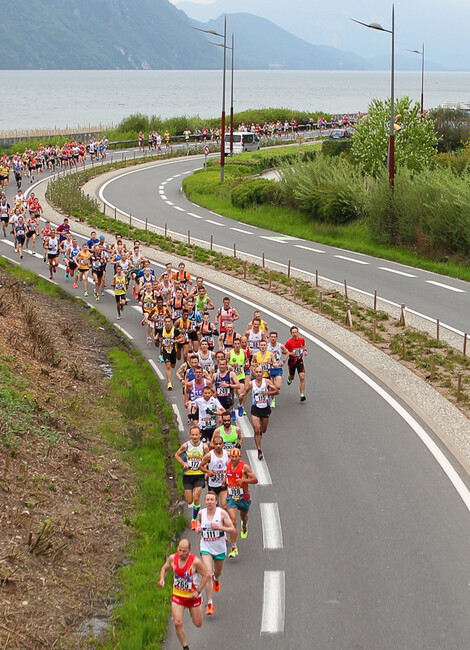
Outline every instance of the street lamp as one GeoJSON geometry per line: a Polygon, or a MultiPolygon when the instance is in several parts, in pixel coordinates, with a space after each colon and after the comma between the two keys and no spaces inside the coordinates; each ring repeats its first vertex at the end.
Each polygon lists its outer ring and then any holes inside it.
{"type": "Polygon", "coordinates": [[[368,24],[351,18],[351,20],[366,27],[380,31],[390,33],[392,37],[391,56],[391,108],[390,131],[389,141],[388,160],[389,182],[393,190],[394,184],[394,155],[395,151],[394,146],[395,133],[394,120],[394,51],[395,48],[394,43],[394,4],[392,4],[392,23],[391,30],[386,29],[377,23],[372,23],[368,24]]]}
{"type": "Polygon", "coordinates": [[[421,116],[423,115],[424,111],[424,50],[425,52],[424,46],[424,42],[422,45],[422,50],[407,50],[407,51],[418,54],[422,57],[421,78],[421,99],[420,110],[421,116]]]}
{"type": "MultiPolygon", "coordinates": [[[[234,155],[233,154],[233,128],[234,106],[234,35],[233,32],[231,40],[232,44],[231,47],[225,45],[225,49],[231,50],[231,96],[230,119],[230,156],[234,155]]],[[[224,45],[220,43],[211,43],[211,44],[222,47],[224,47],[224,45]]]]}
{"type": "Polygon", "coordinates": [[[223,83],[222,106],[221,129],[222,133],[221,142],[221,172],[220,179],[222,183],[224,180],[225,154],[225,98],[226,90],[225,92],[226,82],[226,54],[227,46],[226,42],[227,24],[226,15],[224,18],[224,32],[221,34],[211,29],[206,30],[198,28],[193,28],[199,31],[223,38],[223,45],[219,44],[224,48],[223,63],[223,83]]]}

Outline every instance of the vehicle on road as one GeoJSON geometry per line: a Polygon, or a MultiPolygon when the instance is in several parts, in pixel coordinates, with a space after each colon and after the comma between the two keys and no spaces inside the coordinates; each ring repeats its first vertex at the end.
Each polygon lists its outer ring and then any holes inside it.
{"type": "Polygon", "coordinates": [[[350,138],[352,134],[352,130],[347,128],[345,129],[332,129],[329,135],[330,140],[331,139],[339,139],[350,138]]]}
{"type": "MultiPolygon", "coordinates": [[[[260,141],[257,135],[251,132],[233,132],[233,154],[240,153],[247,151],[254,151],[260,149],[260,141]]],[[[225,134],[225,154],[230,156],[230,133],[225,134]]]]}

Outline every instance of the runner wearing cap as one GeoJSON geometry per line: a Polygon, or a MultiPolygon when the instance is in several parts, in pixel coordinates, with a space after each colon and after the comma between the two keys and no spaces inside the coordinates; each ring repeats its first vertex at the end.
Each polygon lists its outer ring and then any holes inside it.
{"type": "Polygon", "coordinates": [[[246,539],[248,532],[247,527],[248,517],[248,513],[251,503],[251,499],[248,487],[249,484],[257,484],[258,480],[250,466],[241,460],[241,450],[235,447],[229,451],[229,460],[226,473],[228,490],[227,501],[227,507],[230,518],[234,526],[234,532],[230,533],[231,541],[231,550],[228,556],[234,558],[238,556],[237,537],[237,511],[240,511],[241,525],[241,538],[246,539]]]}

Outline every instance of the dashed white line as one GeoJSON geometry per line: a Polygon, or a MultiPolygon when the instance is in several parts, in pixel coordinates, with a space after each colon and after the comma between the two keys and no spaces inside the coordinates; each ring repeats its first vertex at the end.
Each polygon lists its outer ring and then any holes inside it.
{"type": "Polygon", "coordinates": [[[185,209],[179,206],[175,205],[173,205],[173,208],[179,211],[184,212],[185,212],[185,209]]]}
{"type": "Polygon", "coordinates": [[[466,292],[462,289],[461,289],[454,287],[435,281],[427,280],[426,283],[455,292],[461,293],[465,293],[466,292]]]}
{"type": "Polygon", "coordinates": [[[229,229],[231,230],[245,234],[253,235],[254,234],[252,231],[248,231],[240,228],[232,227],[229,229]]]}
{"type": "Polygon", "coordinates": [[[172,206],[175,204],[167,199],[165,201],[168,205],[172,206]]]}
{"type": "Polygon", "coordinates": [[[203,219],[203,217],[194,213],[190,212],[187,212],[187,214],[195,218],[199,219],[203,219]]]}
{"type": "Polygon", "coordinates": [[[134,340],[134,337],[130,334],[123,328],[120,326],[116,324],[113,325],[119,330],[126,336],[130,339],[128,340],[134,340]]]}
{"type": "Polygon", "coordinates": [[[395,274],[402,276],[413,278],[418,276],[409,273],[386,267],[377,267],[381,270],[395,274]]]}
{"type": "Polygon", "coordinates": [[[272,485],[272,481],[268,467],[265,461],[258,460],[257,454],[257,450],[248,450],[247,453],[249,460],[249,464],[253,470],[258,479],[258,485],[272,485]]]}
{"type": "Polygon", "coordinates": [[[261,236],[259,237],[267,240],[271,242],[283,244],[287,244],[287,241],[267,236],[261,236]]]}
{"type": "Polygon", "coordinates": [[[164,375],[163,374],[158,367],[154,360],[150,359],[148,359],[148,363],[150,364],[154,371],[156,373],[160,380],[162,380],[164,379],[164,375]]]}
{"type": "Polygon", "coordinates": [[[206,219],[206,222],[214,225],[221,226],[222,226],[223,228],[224,224],[212,220],[206,219]]]}
{"type": "Polygon", "coordinates": [[[260,503],[260,504],[263,538],[263,548],[266,550],[273,550],[283,548],[283,538],[278,505],[277,503],[260,503]]]}
{"type": "Polygon", "coordinates": [[[302,245],[294,245],[294,247],[309,251],[317,253],[325,253],[325,251],[323,250],[317,249],[302,245]]]}
{"type": "Polygon", "coordinates": [[[341,255],[335,255],[336,258],[341,259],[359,264],[365,265],[369,265],[369,262],[368,262],[361,260],[356,259],[341,255]]]}
{"type": "Polygon", "coordinates": [[[177,420],[178,426],[178,428],[180,432],[184,432],[184,427],[183,423],[178,406],[176,405],[178,404],[172,404],[172,408],[175,414],[177,420]]]}
{"type": "Polygon", "coordinates": [[[285,575],[284,571],[264,571],[263,601],[261,629],[261,634],[282,634],[284,631],[285,617],[285,575]]]}
{"type": "Polygon", "coordinates": [[[250,426],[248,418],[244,417],[238,417],[237,419],[243,438],[252,438],[254,437],[254,433],[252,427],[250,426]]]}

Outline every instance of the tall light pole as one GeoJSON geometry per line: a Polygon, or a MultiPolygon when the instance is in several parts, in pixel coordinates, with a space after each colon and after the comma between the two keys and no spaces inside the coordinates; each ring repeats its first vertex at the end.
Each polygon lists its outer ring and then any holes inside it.
{"type": "Polygon", "coordinates": [[[395,149],[394,144],[395,134],[394,121],[395,123],[394,110],[394,71],[395,66],[394,62],[395,56],[395,49],[394,40],[395,32],[394,25],[395,19],[394,8],[394,4],[392,4],[392,21],[391,30],[386,29],[377,23],[372,23],[368,24],[351,18],[351,20],[366,27],[380,31],[390,33],[392,37],[391,54],[391,108],[390,131],[389,139],[388,160],[389,182],[393,190],[394,184],[394,157],[395,149]]]}
{"type": "Polygon", "coordinates": [[[410,52],[418,54],[422,57],[421,76],[421,92],[420,113],[422,117],[424,110],[424,61],[425,57],[424,52],[425,52],[424,43],[422,45],[422,50],[407,50],[410,52]]]}
{"type": "Polygon", "coordinates": [[[227,45],[226,41],[227,27],[227,23],[226,16],[224,16],[224,30],[223,34],[220,34],[214,30],[210,29],[206,30],[198,28],[192,28],[199,31],[223,38],[223,44],[220,44],[224,51],[223,58],[223,82],[222,105],[221,128],[221,172],[220,179],[222,183],[224,180],[225,154],[225,105],[226,83],[226,55],[227,45]]]}
{"type": "Polygon", "coordinates": [[[231,49],[231,98],[230,121],[230,156],[234,155],[233,154],[233,123],[234,101],[234,95],[233,91],[234,87],[234,35],[232,32],[231,49]]]}

